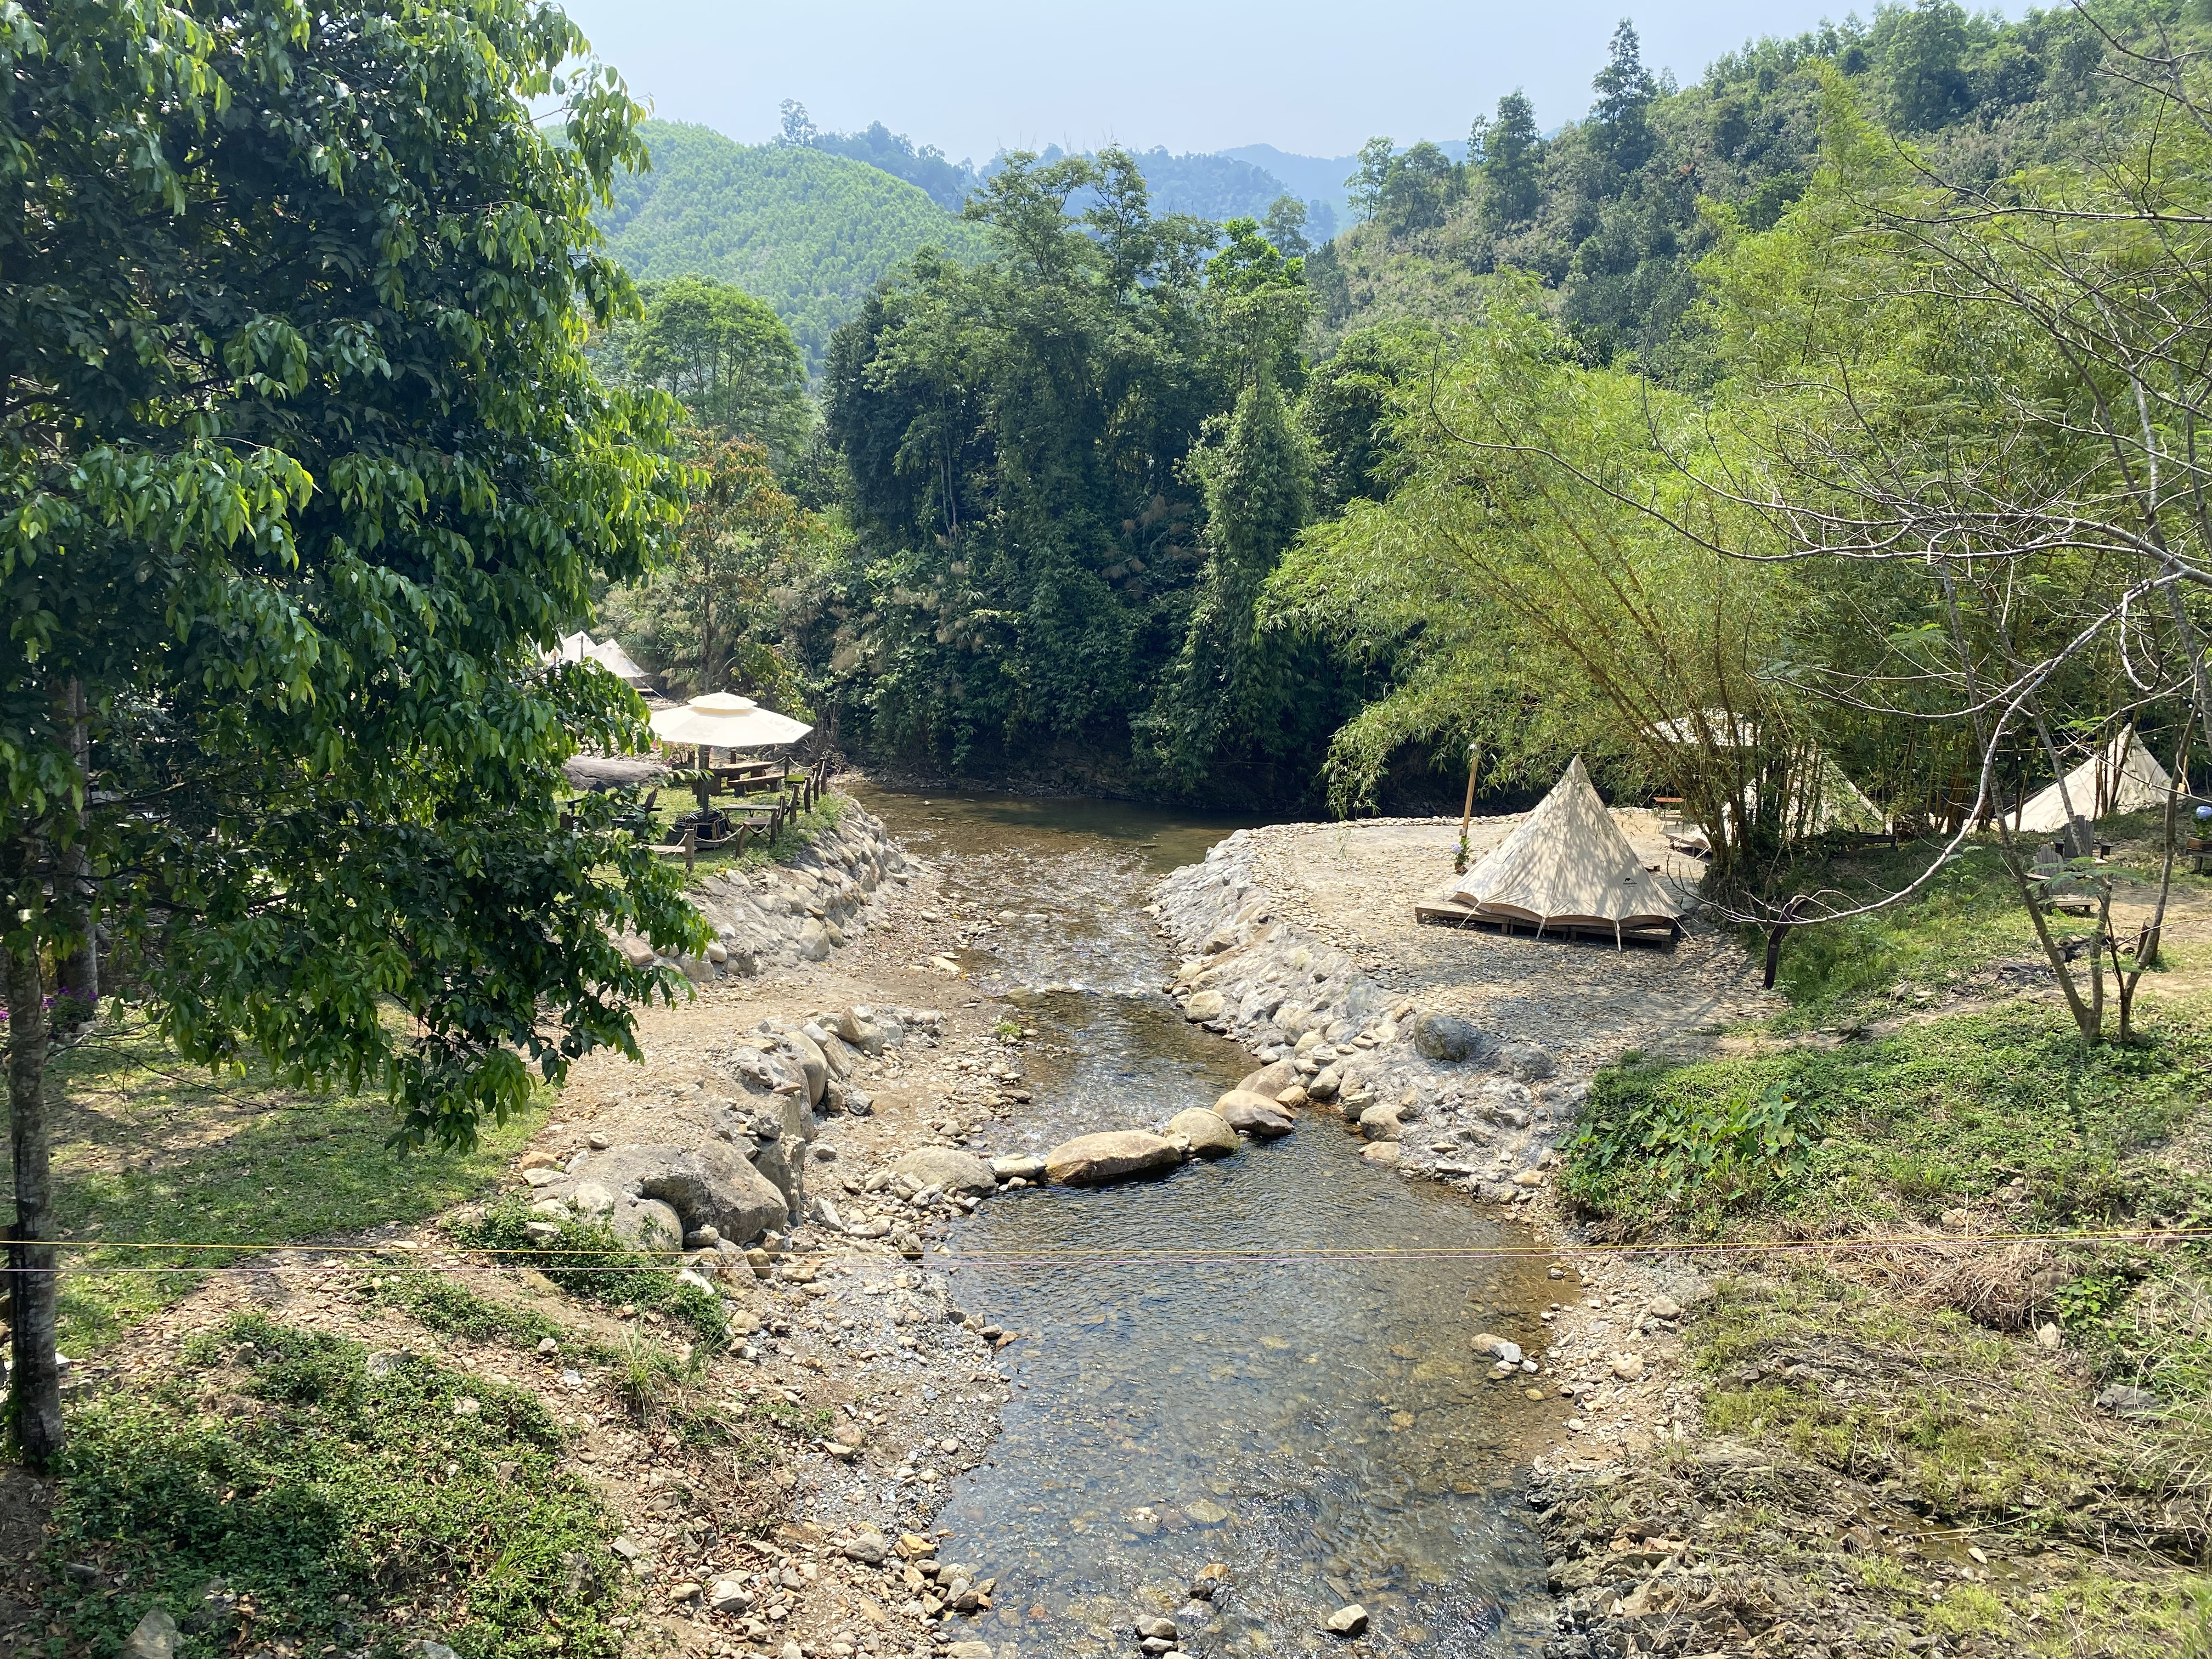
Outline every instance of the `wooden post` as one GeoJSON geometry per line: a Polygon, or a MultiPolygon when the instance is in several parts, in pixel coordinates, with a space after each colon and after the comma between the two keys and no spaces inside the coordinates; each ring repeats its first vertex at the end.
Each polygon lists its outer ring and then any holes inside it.
{"type": "Polygon", "coordinates": [[[687,875],[694,872],[698,839],[697,826],[696,823],[686,826],[683,847],[687,875]]]}
{"type": "Polygon", "coordinates": [[[1471,826],[1472,802],[1475,787],[1480,754],[1479,744],[1469,743],[1469,764],[1460,840],[1455,864],[1455,872],[1464,874],[1468,867],[1468,842],[1471,826]]]}

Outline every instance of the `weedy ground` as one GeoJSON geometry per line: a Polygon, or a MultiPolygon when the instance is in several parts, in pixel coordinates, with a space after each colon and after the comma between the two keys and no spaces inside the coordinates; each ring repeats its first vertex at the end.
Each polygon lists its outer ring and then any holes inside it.
{"type": "MultiPolygon", "coordinates": [[[[1597,1238],[1726,1243],[1682,1331],[1699,1382],[1705,1438],[1632,1458],[1591,1484],[1556,1483],[1538,1492],[1555,1581],[1575,1612],[1559,1654],[1747,1652],[2141,1656],[2212,1656],[2212,880],[2177,876],[2162,966],[2145,976],[2138,1043],[2084,1048],[1994,851],[1978,847],[1952,862],[1918,899],[1850,922],[1793,933],[1782,957],[1786,1013],[1730,1036],[1723,1057],[1686,1066],[1632,1058],[1599,1077],[1568,1155],[1562,1194],[1597,1238]]],[[[2134,819],[2106,866],[2129,933],[2150,906],[2160,822],[2134,819]]],[[[1869,893],[1913,866],[1915,848],[1839,855],[1799,872],[1805,888],[1869,893]]]]}
{"type": "Polygon", "coordinates": [[[387,1145],[395,1121],[380,1099],[290,1090],[263,1073],[217,1074],[181,1060],[143,1018],[120,1007],[82,1042],[58,1052],[51,1068],[57,1216],[64,1237],[84,1243],[67,1250],[61,1310],[63,1351],[75,1358],[119,1341],[137,1322],[195,1291],[234,1250],[204,1246],[260,1246],[334,1237],[384,1224],[411,1225],[486,1191],[543,1114],[489,1127],[473,1152],[402,1152],[387,1145]]]}
{"type": "Polygon", "coordinates": [[[525,1267],[501,1249],[530,1243],[512,1202],[486,1204],[544,1110],[492,1128],[470,1152],[400,1152],[386,1145],[394,1118],[380,1099],[295,1091],[264,1074],[215,1075],[179,1060],[143,1020],[119,1008],[52,1067],[58,1221],[69,1241],[61,1312],[70,1443],[58,1481],[0,1467],[0,1656],[112,1659],[150,1607],[178,1619],[181,1658],[392,1659],[427,1636],[471,1659],[601,1659],[650,1647],[658,1630],[609,1544],[625,1529],[665,1521],[671,1492],[695,1493],[684,1515],[729,1540],[767,1534],[788,1505],[776,1477],[820,1422],[781,1395],[717,1387],[708,1365],[729,1334],[714,1300],[647,1266],[603,1230],[576,1226],[525,1267]]]}

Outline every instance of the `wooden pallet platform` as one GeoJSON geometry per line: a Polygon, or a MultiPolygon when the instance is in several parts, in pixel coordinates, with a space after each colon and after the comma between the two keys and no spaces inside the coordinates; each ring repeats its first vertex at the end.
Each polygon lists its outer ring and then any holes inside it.
{"type": "MultiPolygon", "coordinates": [[[[1498,933],[1503,935],[1540,936],[1537,925],[1521,920],[1479,914],[1474,908],[1456,901],[1437,899],[1415,903],[1414,908],[1417,923],[1498,933]]],[[[1663,927],[1623,927],[1619,930],[1582,924],[1553,924],[1540,929],[1541,938],[1574,937],[1618,944],[1635,943],[1664,948],[1673,945],[1680,930],[1672,925],[1663,927]]]]}

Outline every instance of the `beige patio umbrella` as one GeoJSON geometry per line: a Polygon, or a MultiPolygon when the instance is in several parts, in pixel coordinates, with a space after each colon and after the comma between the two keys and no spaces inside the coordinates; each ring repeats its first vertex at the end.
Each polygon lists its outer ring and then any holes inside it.
{"type": "Polygon", "coordinates": [[[693,698],[686,704],[653,712],[650,723],[656,735],[665,741],[726,749],[745,749],[781,745],[798,740],[813,729],[811,726],[760,707],[750,699],[732,694],[716,692],[693,698]]]}

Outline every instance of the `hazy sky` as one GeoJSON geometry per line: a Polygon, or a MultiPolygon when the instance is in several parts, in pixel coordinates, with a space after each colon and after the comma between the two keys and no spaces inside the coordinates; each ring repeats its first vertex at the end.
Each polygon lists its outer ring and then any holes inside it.
{"type": "MultiPolygon", "coordinates": [[[[1348,154],[1369,136],[1463,137],[1471,116],[1518,85],[1530,94],[1543,128],[1583,115],[1624,0],[1401,0],[1395,5],[1307,0],[1060,0],[1018,5],[994,0],[566,0],[566,10],[660,116],[705,124],[748,142],[773,135],[781,99],[803,101],[820,127],[849,131],[875,119],[958,158],[1058,142],[1079,149],[1113,141],[1183,153],[1268,142],[1286,151],[1326,156],[1348,154]]],[[[1632,9],[1649,65],[1692,81],[1710,58],[1759,33],[1794,33],[1841,9],[1814,0],[1671,0],[1632,9]]]]}

